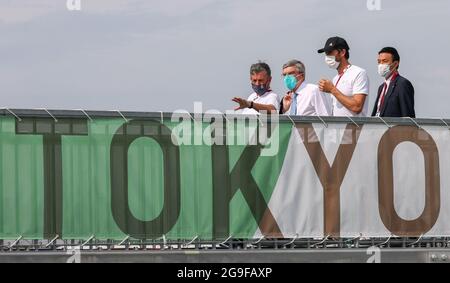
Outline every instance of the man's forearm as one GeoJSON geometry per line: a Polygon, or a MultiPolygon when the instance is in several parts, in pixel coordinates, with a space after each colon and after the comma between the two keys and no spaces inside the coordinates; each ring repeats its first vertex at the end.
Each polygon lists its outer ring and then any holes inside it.
{"type": "Polygon", "coordinates": [[[363,107],[362,107],[360,102],[356,101],[353,96],[347,96],[345,95],[336,88],[334,88],[331,92],[332,95],[345,107],[349,110],[358,114],[361,113],[363,107]]]}
{"type": "Polygon", "coordinates": [[[267,105],[263,104],[253,103],[253,109],[254,109],[259,112],[262,111],[272,112],[276,112],[277,111],[275,107],[272,105],[267,105]]]}

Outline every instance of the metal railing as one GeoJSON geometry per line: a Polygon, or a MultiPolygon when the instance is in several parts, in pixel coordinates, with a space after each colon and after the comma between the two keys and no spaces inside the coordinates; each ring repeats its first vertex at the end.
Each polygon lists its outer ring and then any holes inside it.
{"type": "MultiPolygon", "coordinates": [[[[383,249],[396,248],[405,249],[409,248],[420,249],[450,249],[450,237],[444,237],[426,238],[422,237],[414,238],[400,238],[396,237],[384,238],[340,238],[326,237],[321,239],[311,238],[285,239],[253,239],[247,240],[230,238],[219,241],[204,240],[197,237],[192,240],[168,240],[164,239],[154,240],[133,240],[128,237],[122,240],[97,240],[94,235],[87,239],[66,239],[62,240],[57,238],[42,240],[30,240],[19,237],[14,240],[0,240],[0,253],[66,250],[76,247],[85,250],[99,251],[108,250],[126,250],[130,251],[161,250],[254,250],[274,249],[276,250],[291,249],[295,250],[300,249],[308,250],[323,249],[366,249],[374,246],[383,249]]],[[[56,120],[66,118],[85,118],[91,121],[104,118],[119,118],[127,121],[131,119],[159,119],[163,121],[171,119],[173,113],[155,112],[106,111],[69,110],[25,109],[6,109],[0,109],[0,116],[12,117],[19,120],[32,117],[39,118],[50,118],[56,120]]],[[[422,119],[400,118],[376,118],[322,117],[285,116],[280,115],[279,120],[283,122],[321,123],[327,126],[328,123],[382,124],[389,128],[396,125],[423,126],[441,126],[450,129],[450,119],[422,119]]],[[[195,114],[190,114],[192,118],[195,114]]]]}
{"type": "MultiPolygon", "coordinates": [[[[157,119],[163,121],[171,119],[173,113],[165,112],[149,112],[121,111],[117,110],[109,111],[69,110],[30,109],[14,109],[4,108],[0,110],[0,116],[4,116],[13,117],[19,120],[32,117],[37,118],[51,118],[55,120],[66,118],[85,118],[91,120],[105,118],[119,118],[127,121],[131,119],[157,119]]],[[[369,117],[341,117],[307,116],[295,116],[279,115],[279,121],[288,122],[321,123],[326,125],[329,123],[344,123],[367,124],[383,124],[389,127],[397,125],[405,125],[421,127],[424,126],[441,126],[450,129],[450,119],[438,118],[420,118],[416,119],[408,118],[391,118],[369,117]]],[[[224,119],[233,116],[244,116],[239,114],[227,115],[223,114],[224,119]]],[[[200,114],[204,117],[214,117],[214,114],[200,114]]],[[[195,120],[196,114],[192,113],[187,113],[195,120]]]]}
{"type": "Polygon", "coordinates": [[[0,252],[4,253],[13,252],[50,251],[64,251],[75,248],[82,250],[97,251],[147,251],[152,250],[165,251],[188,250],[284,250],[303,250],[364,249],[371,247],[377,247],[381,249],[450,249],[450,237],[422,238],[399,238],[395,237],[387,238],[338,238],[326,237],[322,239],[314,238],[290,239],[227,239],[223,241],[215,241],[199,239],[189,240],[166,240],[162,239],[154,240],[135,240],[131,239],[117,240],[98,240],[93,236],[88,239],[68,240],[27,240],[19,238],[15,240],[9,240],[0,242],[0,252]]]}

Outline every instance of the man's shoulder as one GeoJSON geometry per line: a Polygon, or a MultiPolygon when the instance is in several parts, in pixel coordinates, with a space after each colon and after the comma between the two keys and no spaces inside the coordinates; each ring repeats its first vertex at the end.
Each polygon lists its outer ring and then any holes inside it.
{"type": "Polygon", "coordinates": [[[278,94],[272,91],[271,91],[267,93],[263,96],[269,97],[273,97],[277,98],[280,96],[278,94]]]}
{"type": "Polygon", "coordinates": [[[254,91],[253,93],[249,95],[248,100],[252,100],[256,98],[257,96],[257,95],[254,91]]]}
{"type": "Polygon", "coordinates": [[[411,94],[413,95],[415,90],[413,85],[408,79],[404,77],[399,75],[396,80],[397,89],[401,89],[406,91],[407,94],[411,94]]]}
{"type": "Polygon", "coordinates": [[[307,83],[304,88],[308,93],[313,93],[320,92],[319,89],[318,85],[309,83],[307,83]]]}
{"type": "Polygon", "coordinates": [[[356,75],[362,74],[367,75],[367,71],[365,69],[355,65],[352,65],[351,69],[350,70],[356,75]]]}
{"type": "Polygon", "coordinates": [[[397,83],[404,84],[411,84],[411,82],[406,78],[400,75],[398,75],[397,79],[397,83]]]}
{"type": "MultiPolygon", "coordinates": [[[[276,98],[278,101],[279,97],[278,94],[274,93],[276,92],[271,91],[269,92],[268,92],[260,97],[261,98],[265,99],[276,98]]],[[[254,100],[259,96],[255,93],[252,93],[249,97],[248,100],[254,100]]]]}

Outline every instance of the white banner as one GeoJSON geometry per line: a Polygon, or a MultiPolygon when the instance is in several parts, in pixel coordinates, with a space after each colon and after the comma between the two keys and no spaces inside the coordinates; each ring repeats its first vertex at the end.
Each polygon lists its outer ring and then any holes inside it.
{"type": "MultiPolygon", "coordinates": [[[[317,237],[330,236],[353,237],[426,236],[450,236],[450,132],[447,128],[431,126],[421,129],[411,126],[398,126],[390,128],[384,125],[365,124],[358,127],[354,125],[334,124],[327,127],[321,124],[297,124],[297,128],[293,130],[281,173],[269,203],[269,207],[284,237],[317,237]]],[[[259,237],[262,233],[258,230],[255,237],[259,237]]]]}

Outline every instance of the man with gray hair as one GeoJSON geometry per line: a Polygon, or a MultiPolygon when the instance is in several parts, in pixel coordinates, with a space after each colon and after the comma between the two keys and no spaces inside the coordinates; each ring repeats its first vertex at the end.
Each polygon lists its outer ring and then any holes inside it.
{"type": "Polygon", "coordinates": [[[327,96],[319,90],[318,85],[309,84],[305,82],[306,72],[305,66],[300,60],[292,60],[283,65],[283,70],[284,82],[285,86],[289,91],[283,99],[281,105],[281,114],[304,116],[331,116],[332,114],[331,102],[327,96]]]}
{"type": "Polygon", "coordinates": [[[241,114],[257,114],[261,112],[269,113],[273,112],[277,113],[279,108],[280,103],[279,96],[271,90],[270,86],[272,77],[271,76],[271,70],[268,64],[262,62],[258,62],[260,63],[253,64],[250,69],[250,78],[253,91],[254,91],[247,100],[237,97],[236,97],[231,100],[239,104],[239,106],[235,108],[235,111],[239,110],[243,110],[241,114]]]}

